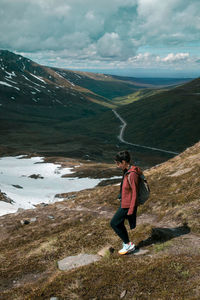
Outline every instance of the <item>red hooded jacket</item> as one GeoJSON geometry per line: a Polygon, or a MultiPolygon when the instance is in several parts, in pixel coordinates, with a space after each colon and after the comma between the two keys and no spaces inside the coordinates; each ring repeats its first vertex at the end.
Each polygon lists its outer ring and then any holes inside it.
{"type": "Polygon", "coordinates": [[[142,173],[140,168],[135,166],[131,166],[131,168],[125,173],[122,185],[121,200],[121,207],[124,208],[129,208],[128,212],[128,216],[129,215],[133,214],[134,208],[136,204],[137,206],[138,184],[139,186],[139,177],[136,173],[140,174],[142,173]]]}

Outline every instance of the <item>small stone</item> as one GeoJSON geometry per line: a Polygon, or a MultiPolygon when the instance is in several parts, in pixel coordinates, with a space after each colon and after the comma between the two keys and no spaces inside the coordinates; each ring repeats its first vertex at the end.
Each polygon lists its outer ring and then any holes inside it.
{"type": "Polygon", "coordinates": [[[51,297],[50,300],[59,300],[59,298],[57,297],[51,297]]]}
{"type": "Polygon", "coordinates": [[[127,290],[125,290],[121,293],[120,298],[120,299],[124,298],[127,292],[127,290]]]}
{"type": "Polygon", "coordinates": [[[50,219],[54,219],[54,216],[50,215],[47,217],[50,219]]]}
{"type": "Polygon", "coordinates": [[[105,247],[101,249],[98,253],[98,255],[104,257],[108,255],[109,255],[114,252],[114,248],[110,246],[105,246],[105,247]]]}
{"type": "Polygon", "coordinates": [[[42,203],[41,202],[40,206],[44,207],[49,205],[46,203],[42,203]]]}
{"type": "Polygon", "coordinates": [[[28,220],[22,220],[19,222],[23,225],[27,225],[30,224],[30,221],[28,220]]]}
{"type": "Polygon", "coordinates": [[[33,174],[29,176],[29,178],[36,179],[44,179],[44,177],[43,177],[39,174],[33,174]]]}
{"type": "Polygon", "coordinates": [[[23,189],[23,187],[19,185],[11,185],[14,187],[19,189],[23,189]]]}
{"type": "Polygon", "coordinates": [[[23,211],[26,210],[22,208],[18,208],[17,213],[25,212],[23,211]]]}

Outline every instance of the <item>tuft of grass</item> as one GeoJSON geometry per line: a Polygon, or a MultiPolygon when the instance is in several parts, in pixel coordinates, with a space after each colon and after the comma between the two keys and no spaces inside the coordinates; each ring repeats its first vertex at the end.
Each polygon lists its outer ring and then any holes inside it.
{"type": "Polygon", "coordinates": [[[153,248],[156,253],[161,252],[159,251],[163,251],[167,249],[168,249],[168,246],[169,248],[172,244],[172,241],[166,241],[166,242],[159,244],[154,244],[153,248]]]}

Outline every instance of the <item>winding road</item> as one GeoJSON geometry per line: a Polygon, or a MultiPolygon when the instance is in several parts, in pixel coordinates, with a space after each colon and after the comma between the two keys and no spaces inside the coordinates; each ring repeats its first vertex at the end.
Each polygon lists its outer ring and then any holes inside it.
{"type": "Polygon", "coordinates": [[[123,135],[124,137],[124,132],[127,125],[127,124],[123,118],[113,109],[112,110],[115,115],[121,122],[122,123],[120,133],[118,137],[121,142],[123,143],[137,147],[143,148],[156,151],[164,152],[166,153],[178,155],[179,153],[171,151],[166,150],[153,147],[145,146],[137,144],[135,144],[125,141],[123,135]]]}

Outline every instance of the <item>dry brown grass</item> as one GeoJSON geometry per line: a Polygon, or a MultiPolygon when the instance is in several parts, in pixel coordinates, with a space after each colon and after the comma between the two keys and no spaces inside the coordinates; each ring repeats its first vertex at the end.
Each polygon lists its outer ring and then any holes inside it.
{"type": "MultiPolygon", "coordinates": [[[[200,292],[198,288],[199,276],[199,212],[199,161],[200,145],[198,144],[179,156],[161,165],[145,172],[151,187],[151,198],[144,206],[139,208],[138,225],[135,230],[130,232],[130,238],[140,247],[150,251],[144,256],[129,255],[121,257],[116,253],[122,244],[108,224],[119,203],[117,197],[119,190],[119,185],[109,185],[74,193],[64,194],[67,200],[43,207],[38,206],[35,210],[28,210],[21,213],[0,217],[0,234],[1,300],[17,299],[21,300],[48,299],[53,295],[62,299],[120,299],[121,292],[126,291],[125,299],[174,299],[199,299],[200,292]],[[57,267],[57,261],[67,256],[83,253],[95,254],[102,248],[109,243],[115,248],[115,252],[96,263],[66,272],[59,271],[57,267]],[[27,225],[21,225],[20,220],[28,219],[36,217],[36,221],[27,225]],[[185,173],[181,171],[177,177],[170,175],[187,168],[193,168],[185,173]],[[48,218],[51,214],[53,219],[48,218]],[[186,221],[188,225],[183,226],[186,221]]],[[[101,167],[100,172],[105,168],[101,167]]]]}

